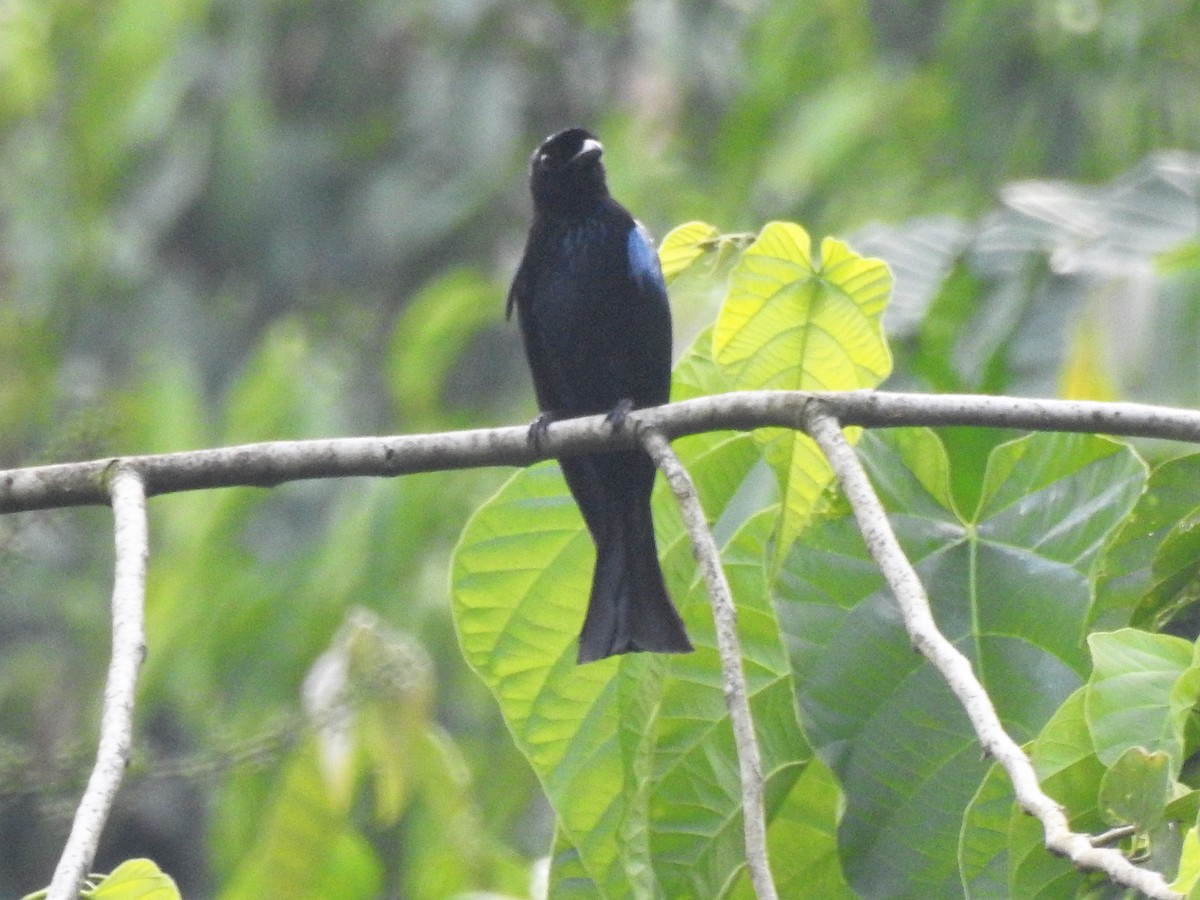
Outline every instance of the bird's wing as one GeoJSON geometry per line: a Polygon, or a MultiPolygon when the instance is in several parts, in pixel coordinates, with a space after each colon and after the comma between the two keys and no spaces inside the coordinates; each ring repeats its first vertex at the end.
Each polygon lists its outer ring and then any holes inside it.
{"type": "Polygon", "coordinates": [[[671,381],[671,318],[668,295],[658,256],[648,231],[635,219],[626,239],[629,271],[637,302],[624,313],[638,336],[625,358],[625,370],[621,377],[629,380],[627,391],[621,394],[634,400],[638,406],[657,405],[668,401],[671,381]]]}
{"type": "Polygon", "coordinates": [[[640,290],[646,293],[666,296],[666,288],[658,256],[649,233],[641,223],[635,220],[627,238],[627,244],[630,272],[633,280],[640,290]]]}

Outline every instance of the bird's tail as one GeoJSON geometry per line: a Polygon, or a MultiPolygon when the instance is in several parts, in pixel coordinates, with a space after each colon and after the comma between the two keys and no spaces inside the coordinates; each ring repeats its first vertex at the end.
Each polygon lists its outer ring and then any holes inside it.
{"type": "Polygon", "coordinates": [[[658,559],[648,503],[637,505],[637,510],[625,517],[624,526],[597,543],[597,559],[587,613],[580,637],[578,660],[580,664],[624,653],[642,651],[666,653],[684,653],[693,650],[680,617],[667,593],[658,559]]]}

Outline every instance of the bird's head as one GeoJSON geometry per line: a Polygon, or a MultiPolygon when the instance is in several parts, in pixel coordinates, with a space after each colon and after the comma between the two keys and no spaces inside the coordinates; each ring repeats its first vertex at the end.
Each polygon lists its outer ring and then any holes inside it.
{"type": "Polygon", "coordinates": [[[607,196],[604,168],[601,162],[603,147],[593,134],[581,128],[570,128],[550,136],[541,143],[532,156],[530,180],[535,205],[539,210],[565,212],[589,208],[596,200],[607,196]]]}

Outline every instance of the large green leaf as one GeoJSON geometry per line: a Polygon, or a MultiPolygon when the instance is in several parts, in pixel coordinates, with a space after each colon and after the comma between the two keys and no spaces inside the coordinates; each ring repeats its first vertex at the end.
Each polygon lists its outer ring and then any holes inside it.
{"type": "MultiPolygon", "coordinates": [[[[729,293],[713,331],[713,354],[735,389],[848,390],[876,387],[891,370],[891,359],[881,328],[881,317],[891,289],[891,276],[883,262],[858,256],[843,243],[828,237],[822,242],[819,259],[815,257],[808,234],[795,223],[774,222],[767,225],[731,272],[729,293]]],[[[790,429],[767,429],[754,433],[784,488],[784,507],[780,522],[778,544],[782,552],[792,542],[833,474],[809,437],[790,429]]]]}
{"type": "Polygon", "coordinates": [[[713,356],[728,371],[737,389],[758,388],[841,390],[876,386],[889,373],[891,361],[879,323],[891,289],[891,277],[882,261],[860,257],[842,242],[828,237],[822,242],[819,261],[814,256],[808,234],[795,223],[776,222],[767,224],[731,274],[730,292],[713,332],[713,356]]]}
{"type": "MultiPolygon", "coordinates": [[[[864,434],[859,450],[899,538],[927,589],[939,627],[971,660],[1007,727],[1019,738],[1033,736],[1088,673],[1088,657],[1082,641],[1093,563],[1104,537],[1132,506],[1145,473],[1135,454],[1119,443],[1093,437],[1034,435],[1001,446],[992,454],[977,513],[965,520],[950,501],[948,464],[940,443],[930,431],[912,430],[864,434]]],[[[870,895],[929,897],[958,891],[958,843],[963,811],[986,772],[973,731],[940,677],[911,649],[892,598],[867,552],[851,516],[834,510],[813,525],[786,559],[777,588],[780,621],[788,640],[804,723],[814,745],[839,776],[848,799],[840,834],[844,866],[856,891],[870,895]]]]}
{"type": "MultiPolygon", "coordinates": [[[[710,619],[702,600],[691,598],[680,605],[699,652],[689,659],[633,655],[584,666],[575,665],[576,637],[589,584],[592,556],[590,542],[555,465],[541,465],[521,472],[472,518],[456,554],[453,579],[456,618],[466,658],[495,693],[516,740],[538,774],[559,818],[563,838],[574,848],[587,875],[608,896],[633,896],[653,890],[658,879],[697,878],[711,887],[731,875],[699,865],[698,858],[729,866],[728,852],[716,854],[737,808],[736,767],[722,701],[710,619]],[[672,874],[670,860],[687,851],[687,864],[672,874]],[[651,855],[651,842],[672,847],[673,853],[651,855]]],[[[777,630],[769,610],[758,620],[744,612],[742,624],[748,647],[776,649],[774,673],[751,681],[760,727],[778,728],[780,708],[792,717],[789,753],[802,757],[777,630]]]]}

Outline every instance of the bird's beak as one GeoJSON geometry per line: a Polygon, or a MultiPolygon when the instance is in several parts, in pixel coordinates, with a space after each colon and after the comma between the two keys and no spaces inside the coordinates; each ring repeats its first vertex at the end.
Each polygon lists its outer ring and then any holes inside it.
{"type": "Polygon", "coordinates": [[[572,163],[587,159],[596,159],[603,153],[603,145],[598,141],[592,138],[586,138],[578,152],[574,155],[570,161],[572,163]]]}

